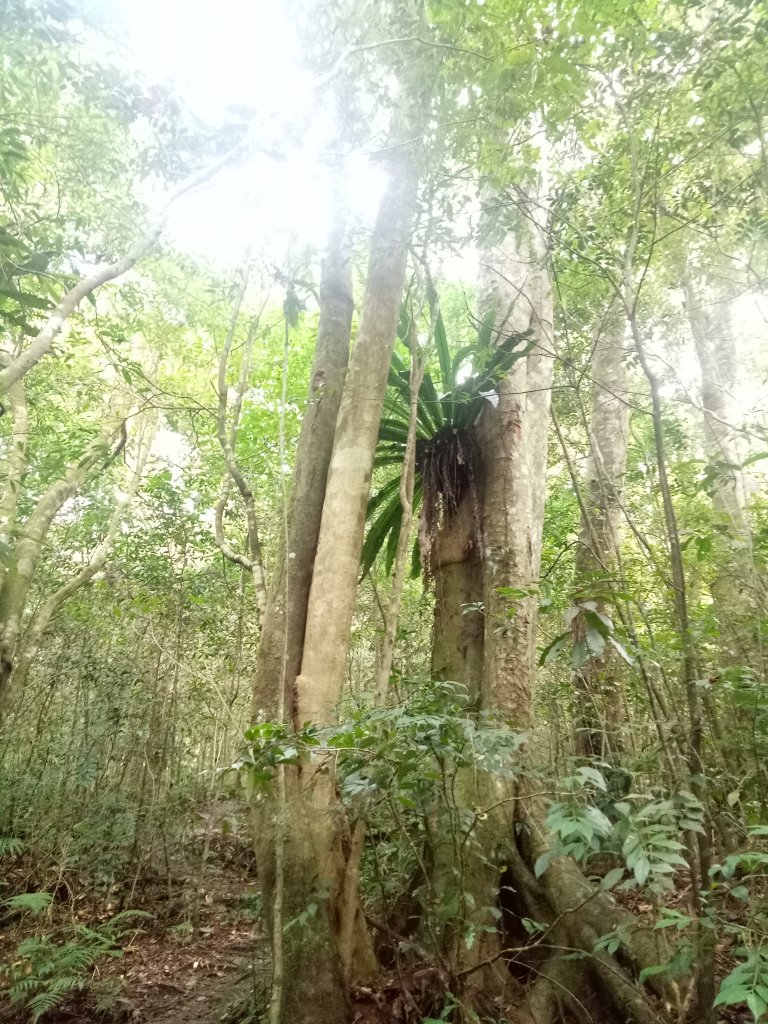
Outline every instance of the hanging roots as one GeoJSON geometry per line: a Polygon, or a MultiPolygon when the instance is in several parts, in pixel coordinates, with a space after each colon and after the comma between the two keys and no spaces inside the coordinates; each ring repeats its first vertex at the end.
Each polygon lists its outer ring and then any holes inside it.
{"type": "MultiPolygon", "coordinates": [[[[431,556],[434,540],[439,528],[456,514],[467,493],[471,493],[475,499],[475,483],[479,459],[479,448],[472,428],[462,428],[447,425],[428,439],[416,439],[416,468],[422,479],[423,497],[420,531],[421,558],[426,577],[430,576],[431,556]]],[[[477,512],[475,508],[476,533],[479,527],[477,512]]]]}
{"type": "Polygon", "coordinates": [[[464,496],[473,483],[478,452],[478,447],[472,430],[453,427],[444,427],[429,439],[418,439],[416,443],[416,466],[422,477],[423,483],[424,506],[429,520],[438,520],[442,511],[449,517],[455,514],[464,496]]]}

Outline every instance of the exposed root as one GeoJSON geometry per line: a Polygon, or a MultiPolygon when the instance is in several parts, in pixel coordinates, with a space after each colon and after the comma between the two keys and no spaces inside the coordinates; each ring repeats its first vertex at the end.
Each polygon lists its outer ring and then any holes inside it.
{"type": "Polygon", "coordinates": [[[509,848],[506,868],[500,880],[499,903],[502,914],[497,951],[483,962],[458,966],[457,990],[480,1007],[476,996],[493,998],[500,1010],[498,972],[508,975],[503,1010],[507,1018],[517,1024],[553,1024],[557,1021],[591,1022],[595,1024],[660,1024],[669,1018],[667,1009],[678,1004],[676,987],[661,974],[648,979],[652,994],[637,982],[639,970],[665,961],[669,951],[660,947],[659,933],[645,927],[634,916],[616,905],[609,894],[598,892],[574,862],[564,858],[553,863],[539,880],[530,867],[534,844],[522,834],[509,848]],[[594,949],[600,937],[619,928],[627,941],[615,954],[594,949]],[[514,999],[509,1001],[509,989],[517,990],[514,999]]]}

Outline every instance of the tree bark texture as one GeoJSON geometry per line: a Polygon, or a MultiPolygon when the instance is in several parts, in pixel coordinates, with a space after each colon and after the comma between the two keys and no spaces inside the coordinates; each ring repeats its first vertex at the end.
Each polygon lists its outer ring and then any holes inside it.
{"type": "MultiPolygon", "coordinates": [[[[274,721],[283,716],[287,725],[297,727],[295,684],[301,663],[308,601],[334,435],[348,361],[354,303],[352,285],[352,254],[343,205],[338,203],[320,275],[320,316],[310,380],[309,397],[298,442],[292,490],[268,594],[258,650],[252,706],[253,721],[274,721]]],[[[321,1020],[344,1019],[348,1009],[347,994],[329,918],[320,906],[320,915],[308,929],[296,924],[286,932],[286,923],[301,921],[313,904],[317,915],[319,901],[317,874],[306,869],[313,861],[297,774],[284,771],[281,793],[260,795],[253,809],[253,834],[264,904],[279,976],[273,978],[273,995],[279,989],[277,1014],[287,1021],[292,1013],[304,1012],[298,1002],[307,996],[304,990],[295,998],[290,978],[298,972],[313,986],[321,1020]],[[275,913],[275,891],[283,891],[275,913]]]]}
{"type": "Polygon", "coordinates": [[[295,681],[301,665],[308,602],[336,424],[348,362],[354,304],[352,284],[352,251],[343,209],[338,208],[321,269],[319,322],[310,380],[308,404],[303,416],[287,518],[287,543],[283,532],[272,575],[258,651],[252,713],[254,720],[274,720],[277,714],[281,678],[284,686],[284,705],[294,725],[299,724],[296,715],[295,681]]]}
{"type": "MultiPolygon", "coordinates": [[[[291,716],[298,727],[309,721],[320,727],[334,724],[344,683],[366,510],[379,424],[400,310],[418,179],[408,157],[391,161],[390,176],[374,229],[360,326],[344,381],[327,478],[310,454],[315,434],[308,435],[307,461],[299,469],[316,473],[317,494],[323,496],[319,533],[303,522],[303,508],[294,503],[294,531],[300,528],[318,539],[313,561],[306,557],[299,567],[309,588],[303,637],[286,635],[285,606],[279,608],[280,591],[273,589],[274,636],[260,658],[260,667],[286,658],[286,679],[301,657],[301,669],[290,697],[291,716]]],[[[357,869],[360,852],[358,830],[350,830],[336,793],[331,761],[321,759],[286,777],[285,802],[273,820],[283,852],[283,865],[276,864],[274,878],[265,877],[265,904],[280,884],[285,898],[281,913],[288,922],[294,909],[303,922],[300,931],[287,935],[281,951],[282,985],[279,1020],[286,1022],[309,1020],[338,1024],[349,1017],[349,988],[355,980],[370,978],[376,971],[375,955],[359,901],[357,869]],[[311,968],[304,973],[311,952],[311,968]]],[[[260,676],[256,701],[267,709],[279,705],[279,693],[269,692],[269,677],[260,676]]],[[[348,302],[338,320],[349,326],[348,302]]],[[[274,833],[274,828],[264,828],[265,847],[274,833]]],[[[290,541],[286,566],[293,561],[290,541]]],[[[321,393],[326,381],[316,380],[321,393]]]]}
{"type": "Polygon", "coordinates": [[[465,686],[472,704],[477,707],[482,688],[484,637],[482,574],[477,527],[480,496],[471,489],[465,495],[455,514],[447,518],[438,531],[432,547],[431,558],[435,592],[435,611],[431,666],[432,679],[455,681],[465,686]]]}
{"type": "Polygon", "coordinates": [[[490,325],[499,341],[511,333],[526,335],[532,351],[514,364],[498,387],[498,403],[486,409],[480,431],[483,466],[483,508],[482,517],[485,632],[485,662],[482,705],[502,713],[515,726],[525,731],[532,724],[538,579],[540,566],[544,507],[547,487],[547,443],[553,367],[553,319],[552,292],[547,264],[546,203],[542,187],[521,198],[511,228],[495,241],[489,238],[483,253],[479,298],[480,320],[490,325]],[[500,588],[515,588],[517,595],[500,594],[500,588]]]}

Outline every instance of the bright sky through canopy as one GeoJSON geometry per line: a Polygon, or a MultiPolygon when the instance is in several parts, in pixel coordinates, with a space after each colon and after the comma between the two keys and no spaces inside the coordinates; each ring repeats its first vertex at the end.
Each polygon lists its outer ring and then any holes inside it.
{"type": "MultiPolygon", "coordinates": [[[[309,90],[313,75],[299,64],[299,42],[279,0],[110,0],[97,8],[106,27],[125,47],[124,57],[151,82],[170,85],[195,116],[212,128],[248,121],[264,122],[274,141],[280,141],[281,129],[310,105],[318,103],[309,90]]],[[[234,265],[248,246],[277,262],[307,246],[322,247],[328,228],[327,182],[320,160],[330,136],[329,118],[313,117],[311,133],[287,151],[287,159],[278,161],[258,155],[243,166],[222,173],[210,187],[179,204],[170,221],[170,232],[179,245],[224,264],[234,265]]],[[[382,184],[381,176],[362,157],[349,162],[347,196],[353,212],[367,221],[374,215],[382,184]]]]}

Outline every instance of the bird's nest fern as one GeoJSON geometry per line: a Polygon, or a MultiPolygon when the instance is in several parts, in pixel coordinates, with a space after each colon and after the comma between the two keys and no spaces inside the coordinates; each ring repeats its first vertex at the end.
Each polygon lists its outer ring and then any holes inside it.
{"type": "MultiPolygon", "coordinates": [[[[438,366],[424,374],[417,402],[416,450],[413,509],[421,514],[420,536],[427,539],[425,556],[439,527],[455,515],[468,491],[473,489],[478,474],[480,451],[474,431],[486,404],[495,397],[497,385],[517,360],[527,355],[531,347],[527,335],[507,335],[492,345],[492,330],[481,324],[476,342],[452,354],[441,314],[435,318],[434,340],[438,366]]],[[[407,443],[410,402],[410,368],[397,350],[393,355],[375,462],[377,470],[392,470],[392,476],[372,494],[367,509],[368,527],[362,554],[362,573],[367,574],[382,551],[389,571],[394,560],[402,522],[400,479],[407,443]]],[[[417,540],[412,554],[412,576],[431,572],[417,540]]],[[[404,310],[397,333],[402,342],[408,337],[412,326],[404,310]]]]}

